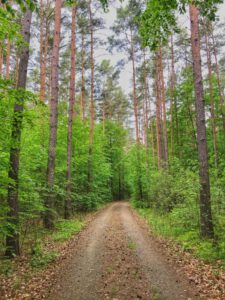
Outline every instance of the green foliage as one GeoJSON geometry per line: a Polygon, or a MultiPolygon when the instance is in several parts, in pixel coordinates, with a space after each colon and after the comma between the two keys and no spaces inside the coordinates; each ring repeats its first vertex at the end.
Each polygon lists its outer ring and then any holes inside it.
{"type": "Polygon", "coordinates": [[[32,258],[30,262],[31,266],[34,268],[41,268],[45,267],[50,263],[54,261],[58,256],[59,255],[57,252],[53,251],[48,252],[43,250],[41,245],[37,243],[33,248],[32,251],[32,258]]]}
{"type": "Polygon", "coordinates": [[[194,1],[186,0],[174,0],[170,1],[164,0],[151,0],[147,2],[147,6],[145,10],[142,14],[140,18],[140,24],[139,31],[143,41],[144,46],[149,46],[151,50],[155,50],[167,42],[170,35],[174,32],[178,32],[177,19],[176,12],[185,13],[187,5],[190,4],[196,5],[200,10],[201,14],[207,17],[212,20],[214,20],[217,9],[217,5],[224,2],[221,0],[208,0],[204,1],[198,0],[194,1]]]}
{"type": "Polygon", "coordinates": [[[175,238],[182,246],[186,250],[191,251],[199,257],[207,261],[225,260],[224,252],[225,242],[224,244],[225,237],[223,229],[225,225],[224,210],[225,197],[223,185],[224,177],[216,180],[212,180],[212,185],[211,192],[213,216],[216,236],[216,241],[211,241],[201,240],[199,234],[199,211],[198,198],[199,187],[198,176],[195,170],[194,171],[182,166],[178,159],[173,159],[168,170],[155,171],[153,170],[150,172],[149,197],[143,201],[137,201],[137,198],[134,198],[133,205],[138,208],[140,214],[147,219],[154,232],[165,237],[175,238]]]}
{"type": "MultiPolygon", "coordinates": [[[[89,153],[89,122],[82,122],[78,116],[74,119],[73,152],[72,168],[73,172],[72,193],[72,211],[91,211],[96,209],[100,206],[114,198],[118,200],[119,194],[122,199],[124,191],[118,191],[119,172],[122,178],[122,164],[124,157],[124,152],[123,148],[126,144],[126,140],[127,132],[122,127],[111,122],[107,122],[104,131],[102,124],[96,124],[94,133],[93,156],[93,177],[92,192],[87,191],[87,168],[89,153]]],[[[27,91],[24,95],[25,104],[23,116],[23,126],[21,142],[20,169],[19,192],[20,223],[19,232],[26,240],[27,237],[25,233],[30,226],[36,226],[45,210],[43,201],[44,197],[48,191],[45,184],[46,178],[46,173],[49,125],[48,122],[49,112],[48,107],[37,101],[35,96],[27,91]]],[[[0,237],[1,244],[0,249],[3,253],[5,236],[11,231],[7,218],[8,205],[7,204],[8,172],[11,126],[13,115],[13,106],[18,97],[18,92],[15,90],[10,90],[10,83],[2,82],[2,87],[0,107],[0,118],[3,120],[0,135],[0,140],[5,142],[0,142],[0,178],[1,182],[0,191],[0,197],[1,201],[0,210],[0,224],[1,228],[0,237]]],[[[58,132],[57,155],[54,191],[56,201],[54,212],[55,216],[63,216],[64,210],[64,201],[66,194],[65,188],[67,183],[66,178],[67,152],[67,104],[62,101],[59,105],[59,123],[58,132]]],[[[60,226],[65,227],[61,233],[57,233],[55,238],[60,240],[68,237],[74,232],[78,231],[83,225],[78,222],[66,223],[56,223],[56,227],[60,226]]],[[[40,257],[34,259],[34,264],[38,263],[40,257]]],[[[51,259],[47,256],[46,260],[51,259]]],[[[40,264],[45,263],[41,261],[40,264]]]]}
{"type": "Polygon", "coordinates": [[[144,46],[149,46],[151,50],[156,50],[159,46],[164,44],[168,40],[168,36],[174,31],[178,31],[177,26],[177,22],[175,12],[171,2],[167,1],[151,0],[153,1],[148,1],[147,8],[143,13],[140,18],[140,25],[139,30],[144,46]]]}
{"type": "MultiPolygon", "coordinates": [[[[32,10],[34,10],[36,8],[37,0],[15,0],[15,1],[20,7],[22,11],[24,11],[28,8],[32,10]]],[[[12,5],[9,0],[1,0],[2,4],[4,4],[7,10],[8,11],[13,15],[14,15],[14,11],[12,5]]]]}
{"type": "MultiPolygon", "coordinates": [[[[201,240],[199,237],[198,227],[192,219],[189,219],[187,227],[183,226],[184,220],[188,219],[185,214],[189,211],[181,208],[177,215],[176,209],[167,215],[158,213],[154,210],[150,209],[138,209],[138,211],[148,222],[151,228],[155,234],[169,238],[175,239],[186,251],[190,251],[197,256],[204,260],[208,262],[215,262],[219,260],[225,260],[224,252],[225,248],[224,242],[221,240],[218,242],[201,240]]],[[[189,212],[195,210],[195,207],[190,207],[189,212]]],[[[189,213],[189,217],[193,216],[193,212],[189,213]]]]}
{"type": "Polygon", "coordinates": [[[85,225],[84,222],[77,220],[74,219],[70,220],[60,220],[56,223],[55,228],[56,232],[53,233],[52,237],[53,241],[62,241],[67,240],[73,236],[75,234],[81,231],[81,230],[84,226],[85,225]]]}

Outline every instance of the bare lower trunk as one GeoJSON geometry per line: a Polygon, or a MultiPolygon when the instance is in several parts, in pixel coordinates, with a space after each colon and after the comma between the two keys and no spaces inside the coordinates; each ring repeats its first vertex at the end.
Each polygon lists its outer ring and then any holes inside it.
{"type": "Polygon", "coordinates": [[[70,88],[70,97],[69,101],[68,120],[68,131],[67,152],[67,194],[65,202],[65,218],[68,219],[71,215],[71,211],[72,207],[71,206],[72,176],[72,145],[73,123],[74,110],[75,98],[75,76],[76,54],[76,7],[74,7],[72,11],[71,37],[71,67],[70,88]]]}
{"type": "Polygon", "coordinates": [[[44,9],[48,10],[49,8],[49,0],[47,1],[47,5],[45,7],[43,1],[44,0],[41,0],[40,5],[40,98],[44,103],[46,96],[46,80],[47,60],[48,45],[49,33],[49,21],[47,16],[44,16],[44,9]]]}
{"type": "Polygon", "coordinates": [[[53,191],[54,187],[55,169],[56,148],[57,138],[58,114],[58,74],[59,54],[60,38],[61,12],[62,0],[55,0],[55,12],[54,35],[53,50],[52,54],[51,85],[51,92],[50,115],[50,127],[49,142],[48,155],[47,178],[47,182],[48,194],[45,199],[45,209],[46,209],[44,217],[44,223],[45,227],[49,229],[54,227],[54,217],[53,213],[54,205],[54,195],[53,191]]]}
{"type": "Polygon", "coordinates": [[[162,128],[162,100],[161,87],[160,70],[160,66],[159,53],[158,50],[156,54],[155,69],[155,81],[156,101],[156,132],[157,148],[158,168],[159,170],[162,166],[162,163],[164,159],[164,153],[162,128]]]}
{"type": "Polygon", "coordinates": [[[201,236],[207,238],[213,238],[214,236],[211,208],[210,193],[210,186],[208,164],[208,154],[207,150],[206,129],[205,114],[204,101],[204,96],[202,75],[201,62],[200,44],[199,23],[199,12],[196,6],[190,5],[191,34],[192,55],[193,59],[193,68],[195,88],[196,100],[196,118],[197,130],[198,152],[199,164],[200,186],[200,222],[201,236]]]}
{"type": "Polygon", "coordinates": [[[90,33],[91,41],[90,39],[91,51],[90,59],[91,69],[91,89],[90,108],[90,133],[89,150],[88,169],[88,191],[91,191],[92,187],[93,175],[93,168],[92,164],[93,164],[92,160],[93,148],[93,144],[94,124],[95,109],[94,104],[94,45],[93,26],[93,20],[91,4],[92,6],[92,0],[90,0],[89,3],[89,7],[90,27],[90,33]]]}
{"type": "Polygon", "coordinates": [[[104,100],[103,98],[103,102],[102,115],[103,129],[103,135],[105,135],[105,129],[106,115],[105,98],[104,100]]]}
{"type": "Polygon", "coordinates": [[[170,93],[170,116],[171,114],[170,123],[170,152],[171,158],[173,155],[173,139],[174,141],[173,132],[173,109],[174,105],[175,81],[175,68],[174,51],[174,47],[173,34],[171,37],[171,76],[170,93]]]}
{"type": "Polygon", "coordinates": [[[206,50],[207,56],[208,76],[209,85],[210,101],[211,118],[212,124],[212,128],[213,142],[214,156],[215,166],[217,169],[218,165],[218,159],[217,140],[217,135],[215,117],[215,105],[213,93],[213,89],[212,72],[212,66],[211,55],[209,46],[209,42],[207,30],[205,22],[204,23],[204,31],[206,50]]]}
{"type": "Polygon", "coordinates": [[[43,39],[44,33],[44,5],[43,0],[40,0],[40,98],[43,102],[44,101],[45,95],[45,82],[43,76],[44,78],[44,64],[43,60],[44,46],[44,37],[43,39]]]}
{"type": "Polygon", "coordinates": [[[152,157],[153,163],[155,166],[155,145],[154,138],[155,138],[153,123],[152,114],[151,105],[150,98],[149,100],[149,117],[150,123],[151,135],[151,139],[152,153],[152,157]]]}
{"type": "Polygon", "coordinates": [[[136,138],[136,142],[138,145],[139,141],[139,134],[138,117],[137,101],[136,88],[136,73],[135,62],[135,58],[134,47],[132,37],[132,32],[131,35],[131,48],[132,62],[133,86],[133,100],[134,110],[135,122],[136,138]]]}
{"type": "Polygon", "coordinates": [[[222,87],[221,81],[220,70],[218,62],[217,51],[216,47],[215,40],[213,32],[212,33],[213,49],[216,65],[216,71],[218,87],[220,100],[221,111],[223,126],[224,133],[225,131],[225,98],[223,86],[222,87]]]}
{"type": "Polygon", "coordinates": [[[165,89],[164,74],[163,59],[162,48],[160,48],[159,53],[159,70],[161,85],[162,104],[163,120],[163,132],[164,150],[164,158],[166,165],[168,162],[168,146],[167,129],[167,125],[166,106],[166,96],[165,89]]]}
{"type": "Polygon", "coordinates": [[[7,40],[7,46],[6,61],[6,73],[5,77],[7,81],[8,80],[10,79],[10,63],[11,47],[11,42],[9,38],[7,40]]]}
{"type": "MultiPolygon", "coordinates": [[[[9,208],[8,217],[8,222],[11,226],[10,227],[10,231],[6,237],[6,256],[11,257],[15,255],[19,255],[20,253],[18,228],[19,224],[19,206],[18,200],[19,178],[19,167],[20,155],[21,135],[23,118],[24,102],[25,93],[24,92],[26,87],[27,73],[29,57],[29,50],[27,46],[24,46],[24,50],[23,48],[20,55],[20,60],[17,85],[18,92],[16,102],[14,106],[14,114],[12,123],[11,144],[9,163],[9,170],[8,175],[9,179],[8,192],[8,204],[9,208]]],[[[26,11],[22,24],[22,35],[27,45],[29,45],[30,41],[30,31],[31,19],[32,15],[31,11],[26,11]]]]}
{"type": "Polygon", "coordinates": [[[84,54],[85,56],[84,50],[85,52],[84,45],[84,33],[82,33],[82,43],[81,60],[81,65],[82,63],[81,69],[82,67],[81,76],[81,90],[80,107],[80,112],[81,120],[84,121],[85,119],[85,104],[84,106],[85,100],[85,87],[84,70],[84,54]]]}
{"type": "Polygon", "coordinates": [[[0,46],[0,78],[2,78],[2,74],[3,60],[3,51],[1,45],[0,46]]]}
{"type": "Polygon", "coordinates": [[[148,119],[148,91],[147,74],[146,63],[145,50],[144,52],[144,125],[145,145],[147,149],[148,147],[148,126],[149,128],[148,119]]]}

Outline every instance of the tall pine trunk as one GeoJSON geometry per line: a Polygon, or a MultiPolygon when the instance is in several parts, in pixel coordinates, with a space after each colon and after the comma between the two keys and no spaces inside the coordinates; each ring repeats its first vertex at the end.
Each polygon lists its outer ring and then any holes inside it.
{"type": "Polygon", "coordinates": [[[215,166],[217,169],[218,165],[218,159],[217,140],[217,134],[215,116],[215,103],[213,93],[213,86],[212,67],[212,63],[210,49],[209,40],[206,26],[205,21],[203,25],[204,27],[204,32],[206,51],[207,57],[208,77],[209,84],[210,104],[211,117],[212,125],[212,132],[213,140],[214,158],[215,166]]]}
{"type": "Polygon", "coordinates": [[[49,229],[54,227],[54,216],[53,212],[54,206],[54,195],[53,191],[54,187],[55,169],[56,150],[57,138],[58,114],[58,77],[59,53],[60,39],[61,17],[61,12],[62,0],[55,0],[55,10],[54,33],[54,38],[52,55],[51,76],[51,92],[50,115],[50,124],[49,143],[48,154],[47,177],[47,186],[48,192],[45,198],[45,208],[46,210],[44,216],[44,223],[45,227],[49,229]]]}
{"type": "Polygon", "coordinates": [[[44,64],[43,60],[44,46],[44,5],[43,0],[40,0],[40,97],[41,101],[44,101],[45,95],[45,89],[44,72],[44,64]]]}
{"type": "Polygon", "coordinates": [[[156,134],[157,148],[158,168],[159,169],[163,166],[164,154],[165,154],[164,149],[163,141],[162,122],[162,99],[161,86],[160,57],[159,51],[156,52],[155,63],[155,83],[156,103],[156,134]]]}
{"type": "Polygon", "coordinates": [[[133,103],[134,109],[135,123],[136,139],[136,143],[139,144],[139,134],[138,117],[137,99],[136,82],[136,76],[135,59],[134,47],[132,33],[131,31],[131,52],[132,66],[133,84],[133,103]]]}
{"type": "Polygon", "coordinates": [[[165,89],[164,74],[163,57],[162,48],[160,48],[159,53],[159,75],[161,83],[161,94],[162,104],[163,122],[163,141],[164,159],[166,165],[168,162],[168,144],[167,129],[167,125],[166,106],[166,94],[165,89]]]}
{"type": "Polygon", "coordinates": [[[148,119],[148,91],[147,74],[146,62],[146,58],[145,49],[144,51],[144,132],[145,138],[144,138],[146,149],[148,149],[148,130],[149,126],[148,119]]]}
{"type": "Polygon", "coordinates": [[[75,79],[76,73],[75,69],[76,63],[76,8],[75,6],[72,10],[71,36],[71,68],[70,75],[71,73],[70,80],[70,96],[69,100],[68,119],[68,130],[67,151],[67,193],[65,203],[65,218],[67,219],[70,217],[71,213],[71,206],[72,176],[72,145],[73,123],[74,110],[75,98],[75,79]]]}
{"type": "Polygon", "coordinates": [[[218,87],[219,94],[220,100],[221,111],[223,127],[224,133],[225,131],[225,100],[224,89],[221,82],[220,67],[219,69],[218,57],[215,40],[213,32],[213,30],[212,29],[212,34],[213,50],[216,66],[216,71],[218,87]]]}
{"type": "Polygon", "coordinates": [[[171,158],[173,155],[174,140],[173,131],[173,122],[174,120],[173,115],[175,95],[175,66],[174,51],[174,47],[173,34],[171,37],[171,73],[170,92],[170,152],[171,158]]]}
{"type": "Polygon", "coordinates": [[[82,31],[82,41],[81,58],[81,90],[80,107],[80,113],[81,119],[84,123],[85,117],[85,104],[84,106],[85,100],[85,86],[84,69],[84,57],[85,53],[84,44],[84,34],[82,31]]]}
{"type": "Polygon", "coordinates": [[[14,112],[12,124],[11,143],[9,163],[9,171],[8,175],[9,179],[8,192],[8,203],[9,209],[8,216],[8,220],[7,220],[10,225],[10,231],[6,237],[6,256],[10,257],[20,254],[19,237],[18,231],[19,221],[19,205],[18,201],[19,179],[19,170],[20,154],[21,138],[23,117],[24,105],[24,101],[27,77],[27,73],[29,57],[29,53],[30,33],[31,20],[32,14],[30,10],[27,10],[25,14],[24,18],[22,22],[22,35],[24,40],[26,44],[22,50],[20,56],[19,72],[18,73],[17,90],[18,88],[16,102],[14,105],[14,112]]]}
{"type": "Polygon", "coordinates": [[[214,236],[211,208],[210,193],[210,185],[208,165],[208,156],[206,134],[206,123],[205,118],[204,97],[202,73],[201,61],[200,44],[199,21],[199,12],[196,6],[191,4],[189,7],[191,26],[191,40],[193,63],[194,82],[195,86],[196,102],[196,119],[197,131],[198,153],[199,164],[200,186],[200,224],[201,236],[204,238],[213,238],[214,236]]]}
{"type": "Polygon", "coordinates": [[[92,6],[92,0],[90,0],[89,3],[89,8],[90,28],[90,46],[91,50],[90,57],[91,77],[91,86],[90,107],[90,134],[89,147],[88,168],[88,191],[90,192],[92,188],[93,174],[93,147],[94,124],[95,111],[94,102],[94,45],[93,26],[93,22],[92,9],[91,4],[92,6]]]}
{"type": "Polygon", "coordinates": [[[10,79],[10,64],[11,48],[11,42],[9,38],[7,40],[6,58],[6,70],[5,79],[8,80],[10,79]]]}
{"type": "Polygon", "coordinates": [[[2,74],[3,62],[3,51],[1,43],[0,46],[0,78],[2,78],[2,74]]]}

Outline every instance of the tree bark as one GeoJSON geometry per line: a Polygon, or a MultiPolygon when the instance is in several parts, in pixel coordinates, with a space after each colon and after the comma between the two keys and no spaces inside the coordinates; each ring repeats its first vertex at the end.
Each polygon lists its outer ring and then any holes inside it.
{"type": "Polygon", "coordinates": [[[9,38],[7,40],[7,48],[6,52],[7,50],[6,57],[6,73],[5,77],[7,81],[8,80],[10,79],[10,63],[11,47],[11,42],[9,38]]]}
{"type": "Polygon", "coordinates": [[[170,92],[170,116],[171,114],[170,123],[170,152],[171,158],[173,155],[173,139],[174,141],[173,132],[173,111],[174,105],[175,81],[175,66],[174,51],[174,47],[173,34],[171,37],[171,75],[170,92]]]}
{"type": "Polygon", "coordinates": [[[204,238],[214,238],[214,233],[212,217],[210,195],[210,185],[208,165],[208,156],[206,134],[205,110],[204,105],[204,97],[203,84],[201,62],[200,44],[199,21],[199,12],[196,6],[191,3],[189,7],[191,26],[191,40],[193,63],[193,68],[195,88],[196,102],[196,118],[197,132],[198,152],[199,164],[200,186],[200,224],[201,236],[204,238]]]}
{"type": "Polygon", "coordinates": [[[91,4],[92,6],[92,0],[90,0],[89,3],[89,8],[90,28],[90,43],[91,51],[90,55],[91,75],[91,88],[90,107],[90,134],[89,149],[88,168],[88,191],[90,192],[92,188],[93,172],[93,164],[92,160],[93,148],[93,144],[94,124],[95,111],[94,102],[94,45],[93,26],[93,22],[92,9],[91,4]]]}
{"type": "Polygon", "coordinates": [[[223,126],[224,133],[225,131],[225,97],[223,88],[221,82],[220,70],[218,61],[217,52],[213,30],[212,31],[211,37],[212,35],[213,49],[214,55],[216,66],[216,71],[218,87],[220,100],[221,111],[223,126]]]}
{"type": "Polygon", "coordinates": [[[81,90],[80,107],[80,113],[81,119],[84,123],[85,117],[85,104],[84,106],[85,100],[85,87],[84,70],[84,54],[85,56],[84,50],[85,52],[84,45],[84,34],[82,31],[82,42],[81,59],[81,69],[82,67],[81,76],[81,90]]]}
{"type": "Polygon", "coordinates": [[[72,207],[71,202],[72,180],[72,145],[73,123],[74,110],[75,98],[75,79],[76,71],[75,73],[76,59],[76,12],[77,10],[75,5],[72,10],[71,36],[71,69],[70,74],[71,72],[70,83],[70,97],[69,101],[68,118],[68,131],[67,152],[67,194],[65,202],[65,218],[68,219],[71,215],[71,211],[72,207]]]}
{"type": "Polygon", "coordinates": [[[53,194],[55,171],[56,148],[57,140],[58,113],[58,75],[59,53],[60,39],[61,17],[61,12],[62,0],[55,0],[55,10],[54,33],[54,38],[52,55],[51,86],[51,92],[50,115],[50,126],[49,143],[48,154],[47,177],[47,183],[48,193],[45,199],[45,206],[46,210],[44,216],[44,226],[49,229],[54,228],[54,216],[53,212],[54,206],[54,192],[53,194]]]}
{"type": "Polygon", "coordinates": [[[132,64],[132,68],[133,74],[132,72],[133,78],[133,101],[134,109],[135,121],[136,139],[136,143],[139,144],[139,134],[138,117],[137,101],[136,86],[136,76],[135,59],[134,46],[133,42],[132,33],[131,34],[131,54],[132,64]]]}
{"type": "Polygon", "coordinates": [[[217,138],[216,124],[215,117],[215,105],[213,93],[213,89],[212,72],[212,62],[211,57],[210,48],[207,30],[206,26],[205,21],[203,21],[205,42],[207,58],[208,76],[209,85],[210,103],[211,118],[212,124],[212,133],[213,139],[214,159],[216,169],[218,166],[218,157],[217,138]]]}
{"type": "Polygon", "coordinates": [[[22,22],[22,35],[26,44],[22,50],[20,55],[19,74],[18,72],[17,90],[18,88],[16,101],[14,105],[14,112],[12,124],[11,143],[9,163],[9,170],[8,175],[9,179],[8,192],[8,203],[9,209],[8,216],[8,220],[7,220],[10,225],[10,231],[6,238],[6,251],[5,255],[9,257],[20,254],[18,226],[19,226],[19,205],[18,200],[19,178],[19,169],[20,155],[21,137],[24,105],[24,101],[27,77],[27,73],[29,57],[29,50],[28,46],[30,42],[30,30],[32,14],[30,10],[27,10],[25,14],[24,18],[22,22]]]}
{"type": "Polygon", "coordinates": [[[3,60],[3,50],[0,44],[0,78],[2,78],[2,74],[3,60]]]}
{"type": "Polygon", "coordinates": [[[45,81],[43,81],[44,73],[43,59],[43,55],[44,49],[43,51],[44,45],[43,39],[44,33],[44,5],[43,0],[40,0],[40,97],[41,101],[44,101],[45,93],[45,81]]]}
{"type": "Polygon", "coordinates": [[[164,158],[166,165],[168,162],[168,144],[167,129],[167,125],[166,106],[166,96],[165,89],[164,74],[163,59],[162,48],[160,48],[159,53],[159,75],[161,83],[161,93],[162,103],[163,121],[163,134],[164,154],[164,158]]]}
{"type": "Polygon", "coordinates": [[[147,75],[146,62],[146,58],[145,49],[144,51],[144,132],[145,138],[144,138],[146,149],[148,148],[148,130],[149,126],[148,121],[148,92],[147,75]]]}
{"type": "Polygon", "coordinates": [[[160,64],[160,55],[159,51],[156,52],[155,63],[155,82],[156,102],[156,132],[157,148],[158,168],[159,169],[161,169],[163,160],[164,160],[164,153],[165,155],[163,144],[162,122],[162,95],[161,91],[160,64]]]}
{"type": "Polygon", "coordinates": [[[45,10],[49,9],[49,1],[47,1],[47,5],[45,6],[43,2],[43,0],[41,0],[40,3],[40,97],[41,101],[45,102],[46,92],[46,79],[47,59],[48,44],[49,26],[48,18],[49,17],[45,16],[45,10]]]}

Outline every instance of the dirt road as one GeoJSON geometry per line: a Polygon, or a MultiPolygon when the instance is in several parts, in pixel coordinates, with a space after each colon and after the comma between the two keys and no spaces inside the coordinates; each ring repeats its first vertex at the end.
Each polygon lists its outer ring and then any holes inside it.
{"type": "Polygon", "coordinates": [[[71,256],[67,260],[56,285],[52,290],[54,290],[48,297],[49,300],[101,300],[110,299],[119,300],[142,299],[169,299],[167,300],[199,299],[195,291],[185,278],[183,274],[179,274],[173,267],[161,250],[159,246],[150,235],[147,228],[126,202],[118,202],[111,205],[100,213],[89,225],[79,240],[71,256]]]}

